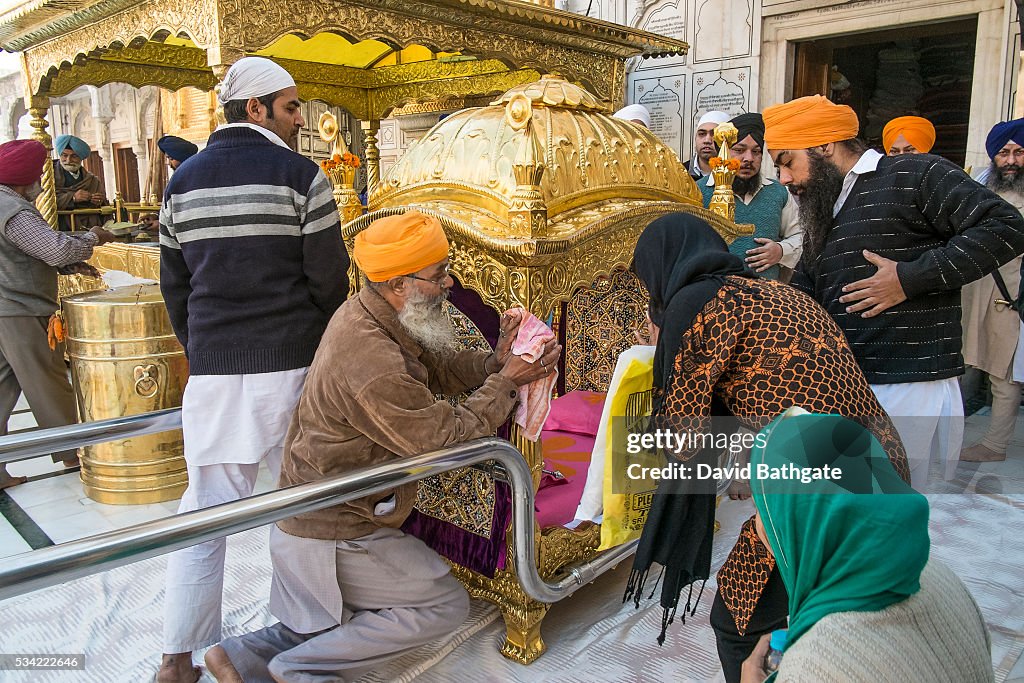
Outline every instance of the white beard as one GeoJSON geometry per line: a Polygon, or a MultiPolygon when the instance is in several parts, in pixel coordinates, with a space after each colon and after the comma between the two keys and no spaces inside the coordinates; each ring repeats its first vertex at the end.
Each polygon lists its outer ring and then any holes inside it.
{"type": "Polygon", "coordinates": [[[82,166],[81,164],[65,164],[64,162],[60,162],[61,167],[66,171],[72,175],[76,176],[80,173],[82,166]]]}
{"type": "Polygon", "coordinates": [[[426,350],[439,355],[446,355],[455,351],[456,343],[454,329],[449,318],[442,310],[442,304],[448,296],[444,294],[434,297],[427,296],[413,290],[397,317],[399,322],[409,335],[426,350]]]}

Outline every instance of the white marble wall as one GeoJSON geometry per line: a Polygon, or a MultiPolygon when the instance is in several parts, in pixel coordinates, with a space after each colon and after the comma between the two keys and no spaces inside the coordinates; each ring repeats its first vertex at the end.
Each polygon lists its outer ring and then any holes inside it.
{"type": "Polygon", "coordinates": [[[692,46],[685,57],[635,61],[630,65],[626,101],[640,102],[651,107],[655,131],[685,159],[691,157],[693,123],[708,109],[721,109],[735,114],[791,99],[794,42],[976,16],[978,23],[967,164],[987,164],[983,141],[993,123],[1024,114],[1024,103],[1015,107],[1019,65],[1020,36],[1014,0],[592,0],[566,0],[565,8],[583,15],[590,4],[590,16],[684,39],[692,46]]]}

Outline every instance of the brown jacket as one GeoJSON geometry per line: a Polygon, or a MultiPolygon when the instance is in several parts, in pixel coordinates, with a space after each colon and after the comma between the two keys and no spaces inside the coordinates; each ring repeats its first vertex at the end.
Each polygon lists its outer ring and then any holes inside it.
{"type": "MultiPolygon", "coordinates": [[[[517,386],[499,374],[488,375],[484,369],[487,352],[461,351],[443,359],[422,349],[402,328],[391,305],[369,286],[340,307],[329,324],[315,356],[285,442],[280,481],[282,487],[319,480],[361,468],[422,453],[493,433],[508,417],[517,399],[517,386]],[[435,394],[455,395],[479,387],[459,408],[435,398],[435,394]]],[[[381,527],[399,527],[412,509],[416,493],[415,483],[369,497],[280,521],[279,528],[295,536],[333,540],[359,538],[381,527]],[[375,505],[395,493],[395,511],[380,517],[373,514],[375,505]]]]}

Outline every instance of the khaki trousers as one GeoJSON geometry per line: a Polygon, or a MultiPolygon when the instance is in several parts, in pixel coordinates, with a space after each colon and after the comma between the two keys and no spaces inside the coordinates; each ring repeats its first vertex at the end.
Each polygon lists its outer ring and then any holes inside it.
{"type": "MultiPolygon", "coordinates": [[[[47,338],[48,317],[17,316],[13,317],[0,317],[0,435],[7,435],[7,423],[22,392],[24,393],[37,423],[42,429],[73,424],[77,421],[74,393],[68,378],[64,355],[64,345],[60,343],[54,351],[49,348],[47,338]]],[[[52,454],[53,462],[76,457],[76,449],[52,454]]]]}
{"type": "Polygon", "coordinates": [[[990,384],[993,398],[991,415],[989,427],[981,443],[986,447],[998,453],[1006,453],[1008,445],[1013,436],[1020,407],[1022,392],[1021,384],[1004,380],[993,375],[989,375],[990,384]]]}

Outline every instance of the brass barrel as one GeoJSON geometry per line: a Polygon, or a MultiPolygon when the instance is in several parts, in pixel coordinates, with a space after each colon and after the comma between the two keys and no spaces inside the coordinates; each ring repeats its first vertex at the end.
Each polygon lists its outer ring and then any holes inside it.
{"type": "MultiPolygon", "coordinates": [[[[67,345],[80,420],[89,421],[143,413],[181,405],[182,395],[188,376],[188,364],[182,347],[173,333],[158,285],[135,285],[104,291],[74,295],[63,299],[63,310],[68,330],[67,345]]],[[[108,504],[139,504],[179,499],[187,485],[187,472],[183,452],[182,431],[176,430],[89,446],[82,449],[82,479],[87,495],[95,501],[108,504]]]]}

